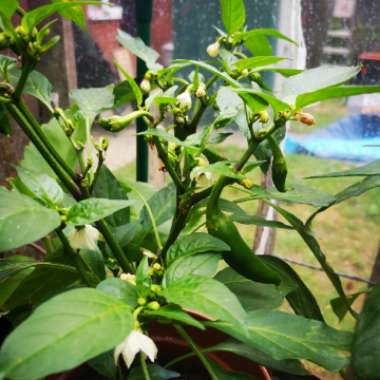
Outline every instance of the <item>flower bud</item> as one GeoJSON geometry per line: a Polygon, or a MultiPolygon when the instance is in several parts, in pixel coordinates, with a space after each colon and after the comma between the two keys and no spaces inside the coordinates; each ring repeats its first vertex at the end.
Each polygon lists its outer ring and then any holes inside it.
{"type": "Polygon", "coordinates": [[[253,181],[247,178],[246,178],[242,180],[241,181],[240,183],[244,188],[249,189],[253,186],[253,183],[254,185],[253,181]]]}
{"type": "Polygon", "coordinates": [[[136,276],[132,274],[128,273],[121,273],[120,278],[120,280],[128,282],[133,285],[136,285],[136,276]]]}
{"type": "Polygon", "coordinates": [[[147,79],[143,79],[141,83],[140,82],[140,87],[143,92],[148,93],[151,91],[151,84],[149,80],[147,79]]]}
{"type": "Polygon", "coordinates": [[[146,304],[146,299],[142,297],[139,297],[137,300],[138,305],[143,306],[146,304]]]}
{"type": "Polygon", "coordinates": [[[153,301],[147,304],[147,308],[151,310],[156,311],[160,309],[160,305],[157,301],[153,301]]]}
{"type": "Polygon", "coordinates": [[[189,110],[192,106],[192,101],[190,92],[188,89],[186,90],[177,96],[177,100],[181,109],[185,110],[189,110]]]}
{"type": "Polygon", "coordinates": [[[316,124],[316,122],[314,117],[312,114],[303,112],[298,112],[295,116],[296,120],[306,125],[311,126],[316,124]]]}
{"type": "Polygon", "coordinates": [[[220,47],[220,43],[217,41],[215,43],[211,44],[207,47],[207,53],[210,57],[214,58],[218,56],[219,54],[220,47]]]}
{"type": "Polygon", "coordinates": [[[195,93],[196,97],[201,98],[205,96],[206,96],[207,92],[206,93],[206,88],[205,84],[201,83],[198,87],[195,93]]]}
{"type": "Polygon", "coordinates": [[[244,78],[245,77],[249,75],[249,70],[246,68],[242,70],[241,74],[244,78]]]}
{"type": "Polygon", "coordinates": [[[152,292],[157,294],[161,292],[161,286],[156,284],[152,284],[150,288],[152,292]]]}
{"type": "Polygon", "coordinates": [[[154,263],[153,265],[153,269],[156,271],[161,271],[162,269],[162,268],[161,264],[157,263],[154,263]]]}
{"type": "Polygon", "coordinates": [[[260,123],[266,124],[270,119],[269,113],[267,111],[263,111],[259,113],[259,119],[260,123]]]}

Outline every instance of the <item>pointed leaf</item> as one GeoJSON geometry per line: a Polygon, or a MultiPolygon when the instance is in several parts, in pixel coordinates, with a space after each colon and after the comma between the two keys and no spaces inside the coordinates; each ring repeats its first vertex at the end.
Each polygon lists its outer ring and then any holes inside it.
{"type": "Polygon", "coordinates": [[[283,58],[274,56],[253,56],[255,57],[251,57],[238,60],[234,65],[239,70],[256,68],[257,67],[266,66],[277,63],[286,59],[287,58],[283,58]]]}
{"type": "Polygon", "coordinates": [[[116,200],[100,198],[89,198],[91,199],[86,199],[73,205],[69,210],[67,216],[66,223],[74,225],[81,225],[90,224],[95,222],[120,210],[135,204],[135,201],[129,200],[116,200]]]}
{"type": "Polygon", "coordinates": [[[244,320],[246,314],[235,295],[225,286],[220,282],[210,278],[198,276],[185,277],[174,282],[171,282],[169,286],[163,289],[162,294],[168,302],[176,304],[183,308],[197,312],[210,318],[215,320],[230,321],[238,324],[244,320]]]}
{"type": "Polygon", "coordinates": [[[336,372],[348,365],[348,354],[352,340],[352,333],[339,331],[329,327],[325,324],[320,322],[281,312],[262,310],[249,312],[245,324],[250,334],[247,339],[232,322],[213,322],[208,324],[242,341],[276,360],[297,359],[305,359],[317,364],[331,371],[336,372]]]}
{"type": "Polygon", "coordinates": [[[114,348],[118,344],[129,334],[133,327],[133,319],[130,307],[116,298],[94,289],[88,288],[82,288],[69,291],[53,298],[35,310],[33,314],[9,335],[2,346],[0,358],[0,370],[4,375],[13,379],[23,379],[36,380],[50,374],[70,369],[102,353],[114,348]]]}
{"type": "Polygon", "coordinates": [[[220,3],[223,23],[226,30],[229,35],[237,31],[242,29],[244,27],[246,15],[244,1],[242,0],[220,0],[220,3]]]}
{"type": "Polygon", "coordinates": [[[35,97],[39,100],[53,113],[53,109],[51,105],[51,98],[53,89],[52,85],[46,77],[42,74],[34,70],[29,76],[25,85],[24,92],[35,97]]]}
{"type": "Polygon", "coordinates": [[[137,306],[138,293],[136,287],[130,283],[117,278],[108,278],[98,284],[96,288],[100,291],[107,293],[119,299],[127,304],[133,308],[137,306]]]}
{"type": "Polygon", "coordinates": [[[17,248],[40,239],[52,231],[60,225],[60,215],[54,210],[44,207],[39,203],[28,197],[14,191],[10,192],[3,188],[0,188],[0,251],[6,251],[17,248]],[[39,220],[44,223],[35,223],[39,220]]]}

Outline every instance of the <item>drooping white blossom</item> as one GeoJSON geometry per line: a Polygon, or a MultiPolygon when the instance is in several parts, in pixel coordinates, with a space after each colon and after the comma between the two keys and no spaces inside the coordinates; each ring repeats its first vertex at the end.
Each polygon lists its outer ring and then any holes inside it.
{"type": "Polygon", "coordinates": [[[75,229],[68,234],[68,240],[71,246],[75,250],[84,249],[93,250],[97,250],[97,242],[99,238],[100,233],[97,229],[90,225],[85,225],[84,227],[79,229],[75,229]]]}
{"type": "Polygon", "coordinates": [[[133,330],[127,337],[124,341],[117,346],[114,351],[114,356],[115,364],[121,354],[128,368],[130,368],[136,356],[139,352],[143,352],[149,358],[151,362],[155,361],[158,351],[157,347],[152,339],[138,330],[133,330]]]}

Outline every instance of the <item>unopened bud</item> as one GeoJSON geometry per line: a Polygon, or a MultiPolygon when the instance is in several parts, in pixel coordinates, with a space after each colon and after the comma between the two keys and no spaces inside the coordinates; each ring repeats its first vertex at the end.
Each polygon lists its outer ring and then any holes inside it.
{"type": "Polygon", "coordinates": [[[140,82],[140,87],[143,92],[148,93],[151,91],[151,84],[149,80],[147,79],[143,79],[141,83],[140,82]]]}
{"type": "Polygon", "coordinates": [[[128,273],[121,273],[120,278],[120,280],[128,282],[133,285],[136,285],[136,276],[132,274],[128,273]]]}
{"type": "Polygon", "coordinates": [[[249,75],[249,70],[246,68],[241,71],[241,75],[245,77],[249,75]]]}
{"type": "Polygon", "coordinates": [[[160,285],[152,284],[150,288],[152,292],[157,294],[160,293],[161,289],[161,286],[160,285]]]}
{"type": "Polygon", "coordinates": [[[249,189],[253,186],[253,183],[254,185],[253,181],[247,178],[246,178],[242,180],[241,181],[240,183],[244,188],[249,189]]]}
{"type": "Polygon", "coordinates": [[[220,43],[218,41],[214,43],[209,45],[207,48],[207,53],[210,57],[214,58],[218,56],[219,54],[220,47],[220,43]]]}
{"type": "Polygon", "coordinates": [[[260,123],[265,124],[270,120],[270,117],[268,112],[267,111],[263,111],[259,113],[259,119],[260,123]]]}
{"type": "Polygon", "coordinates": [[[303,112],[298,112],[295,116],[296,120],[306,125],[311,126],[316,124],[316,122],[314,117],[312,114],[303,112]]]}
{"type": "Polygon", "coordinates": [[[153,269],[156,271],[161,271],[162,269],[162,268],[161,264],[157,263],[154,263],[153,265],[153,269]]]}
{"type": "Polygon", "coordinates": [[[198,87],[195,93],[196,97],[201,98],[205,96],[207,92],[206,91],[206,87],[202,82],[198,87]]]}
{"type": "Polygon", "coordinates": [[[157,301],[153,301],[147,304],[147,308],[151,310],[156,311],[159,309],[160,309],[160,305],[157,301]]]}
{"type": "Polygon", "coordinates": [[[142,297],[139,297],[137,301],[138,305],[143,306],[146,304],[146,299],[142,297]]]}

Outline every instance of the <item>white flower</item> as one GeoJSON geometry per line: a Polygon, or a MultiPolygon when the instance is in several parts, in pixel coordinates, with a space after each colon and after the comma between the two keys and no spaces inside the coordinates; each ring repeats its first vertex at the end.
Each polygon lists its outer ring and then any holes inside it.
{"type": "Polygon", "coordinates": [[[192,101],[190,92],[188,89],[186,90],[177,96],[177,100],[181,109],[185,109],[187,110],[191,108],[192,106],[192,101]]]}
{"type": "Polygon", "coordinates": [[[91,225],[85,225],[84,227],[79,229],[75,229],[69,233],[68,238],[71,247],[75,250],[83,249],[96,250],[98,249],[97,244],[99,237],[99,231],[91,225]]]}
{"type": "Polygon", "coordinates": [[[143,92],[148,93],[151,91],[151,85],[149,80],[147,79],[143,79],[141,83],[140,84],[140,88],[141,88],[143,92]]]}
{"type": "Polygon", "coordinates": [[[220,47],[220,43],[218,41],[214,43],[209,45],[207,48],[207,52],[210,57],[214,58],[218,56],[219,54],[220,47]]]}
{"type": "Polygon", "coordinates": [[[116,364],[121,353],[128,368],[132,365],[135,357],[140,351],[146,354],[150,361],[154,362],[156,358],[158,350],[157,347],[152,339],[138,330],[133,330],[124,341],[117,346],[114,351],[114,359],[116,364]]]}

